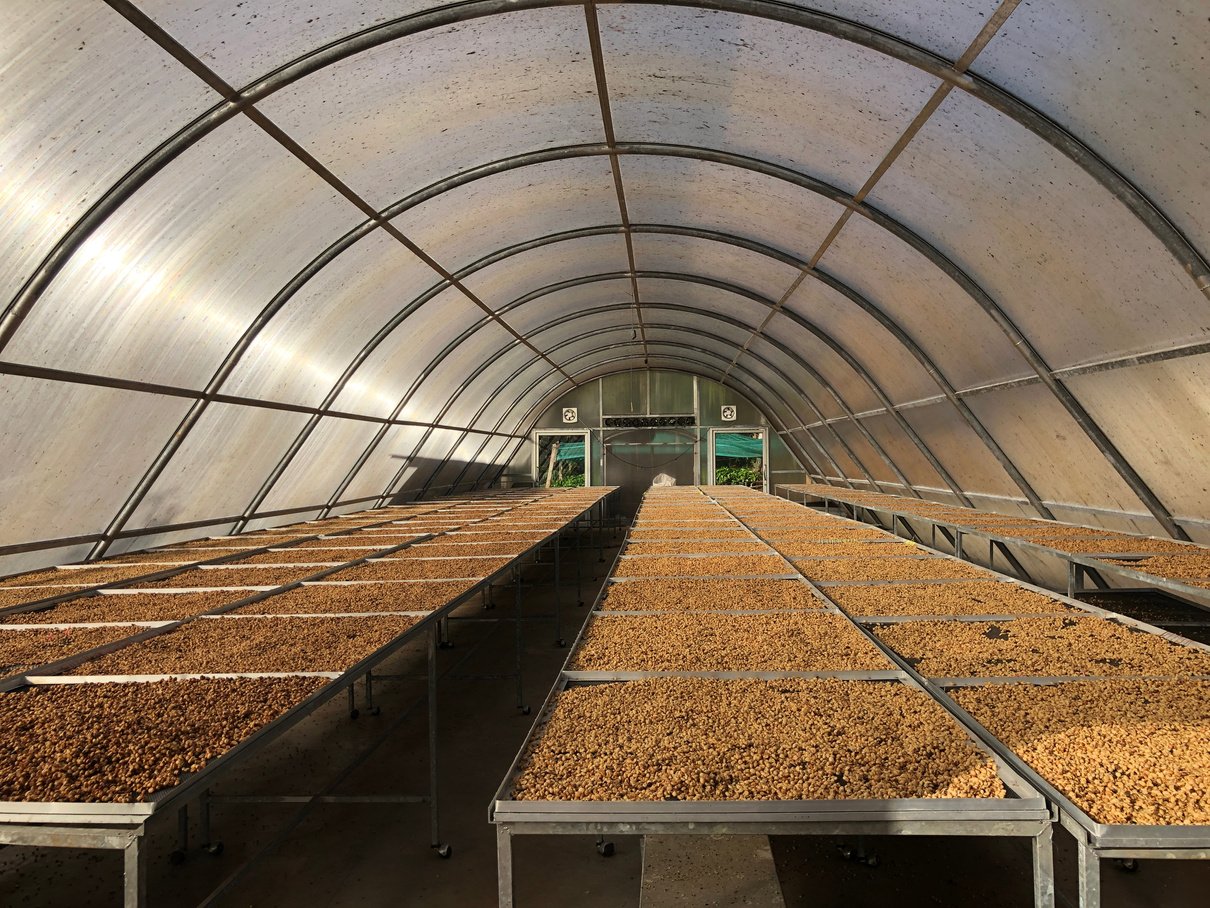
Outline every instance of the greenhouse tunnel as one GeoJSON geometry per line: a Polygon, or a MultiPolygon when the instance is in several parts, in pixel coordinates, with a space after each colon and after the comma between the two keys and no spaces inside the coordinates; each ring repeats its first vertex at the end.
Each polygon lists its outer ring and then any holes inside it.
{"type": "Polygon", "coordinates": [[[1204,0],[587,0],[71,0],[3,0],[0,35],[0,576],[452,495],[535,486],[619,485],[618,512],[631,517],[651,484],[819,484],[1210,545],[1210,13],[1204,0]]]}
{"type": "Polygon", "coordinates": [[[523,455],[538,416],[566,390],[619,371],[670,368],[718,382],[753,400],[806,475],[833,483],[1207,541],[1208,204],[1206,18],[1196,4],[1037,2],[599,4],[480,0],[450,5],[257,2],[5,3],[4,251],[0,351],[4,501],[1,572],[119,552],[204,531],[219,533],[491,483],[523,455]]]}

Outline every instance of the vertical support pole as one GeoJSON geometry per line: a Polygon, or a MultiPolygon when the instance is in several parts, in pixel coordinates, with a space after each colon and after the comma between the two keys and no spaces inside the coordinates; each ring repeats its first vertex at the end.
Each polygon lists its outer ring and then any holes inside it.
{"type": "Polygon", "coordinates": [[[199,834],[201,847],[208,850],[212,844],[211,825],[211,789],[206,788],[198,800],[199,810],[199,834]]]}
{"type": "Polygon", "coordinates": [[[522,669],[523,649],[523,633],[521,581],[519,568],[515,564],[512,570],[515,594],[514,600],[515,610],[514,630],[515,648],[516,705],[524,714],[525,710],[522,669]]]}
{"type": "Polygon", "coordinates": [[[428,634],[427,673],[428,718],[429,776],[430,831],[431,847],[440,848],[438,778],[438,754],[437,721],[438,712],[437,697],[437,629],[433,626],[428,634]]]}
{"type": "Polygon", "coordinates": [[[955,556],[960,559],[964,559],[963,545],[964,535],[960,529],[955,528],[955,556]]]}
{"type": "Polygon", "coordinates": [[[598,558],[598,563],[605,563],[604,552],[604,498],[597,505],[598,532],[597,536],[598,558]]]}
{"type": "Polygon", "coordinates": [[[177,810],[178,830],[178,850],[182,858],[188,853],[189,845],[189,829],[188,804],[184,804],[177,810]]]}
{"type": "Polygon", "coordinates": [[[141,833],[132,839],[124,848],[124,869],[123,902],[124,908],[143,908],[146,901],[146,860],[142,845],[141,833]]]}
{"type": "Polygon", "coordinates": [[[1053,826],[1047,821],[1039,834],[1032,839],[1034,908],[1055,908],[1055,888],[1053,842],[1053,826]]]}
{"type": "Polygon", "coordinates": [[[936,548],[937,524],[932,522],[930,525],[930,543],[931,547],[936,548]]]}
{"type": "Polygon", "coordinates": [[[1079,565],[1069,560],[1068,563],[1067,596],[1074,599],[1076,595],[1080,590],[1082,585],[1082,577],[1080,577],[1081,569],[1079,565]]]}
{"type": "Polygon", "coordinates": [[[994,548],[995,542],[989,538],[988,541],[988,566],[994,568],[995,551],[994,548]]]}
{"type": "Polygon", "coordinates": [[[348,709],[350,718],[357,718],[359,714],[356,706],[355,679],[350,683],[348,690],[348,709]]]}
{"type": "Polygon", "coordinates": [[[506,824],[497,824],[497,831],[498,897],[498,908],[514,908],[515,900],[513,873],[513,859],[511,841],[511,830],[506,824]]]}
{"type": "Polygon", "coordinates": [[[1101,897],[1099,856],[1086,842],[1078,842],[1077,847],[1079,894],[1079,908],[1100,908],[1101,897]]]}
{"type": "Polygon", "coordinates": [[[576,520],[575,543],[576,575],[577,587],[577,607],[584,607],[583,592],[582,537],[583,535],[583,525],[582,516],[576,520]]]}
{"type": "Polygon", "coordinates": [[[561,598],[561,565],[562,531],[558,531],[554,539],[554,582],[553,586],[556,635],[555,646],[561,648],[566,646],[562,631],[561,598]]]}
{"type": "Polygon", "coordinates": [[[367,671],[364,677],[365,693],[365,700],[367,711],[370,715],[378,715],[377,711],[374,706],[373,695],[373,680],[372,671],[367,671]]]}

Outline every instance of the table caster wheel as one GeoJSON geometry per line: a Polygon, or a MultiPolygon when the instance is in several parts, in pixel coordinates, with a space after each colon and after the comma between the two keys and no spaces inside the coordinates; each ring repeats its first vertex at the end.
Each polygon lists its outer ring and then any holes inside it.
{"type": "Polygon", "coordinates": [[[224,846],[222,842],[214,842],[202,846],[203,850],[208,854],[214,856],[218,856],[222,854],[224,850],[224,846]]]}
{"type": "Polygon", "coordinates": [[[360,714],[360,710],[355,708],[355,709],[350,710],[349,715],[350,720],[356,720],[360,714]]]}
{"type": "Polygon", "coordinates": [[[560,638],[555,641],[554,646],[557,648],[566,648],[567,644],[563,638],[560,638]]]}
{"type": "Polygon", "coordinates": [[[1135,873],[1139,868],[1136,860],[1132,858],[1119,858],[1114,860],[1114,865],[1121,871],[1127,873],[1135,873]]]}
{"type": "Polygon", "coordinates": [[[582,600],[577,603],[577,607],[583,608],[585,604],[582,600]]]}
{"type": "Polygon", "coordinates": [[[374,716],[379,716],[381,713],[381,708],[378,706],[373,706],[368,712],[369,715],[374,716]]]}
{"type": "Polygon", "coordinates": [[[879,859],[876,854],[872,854],[864,858],[864,863],[868,866],[872,868],[877,867],[879,863],[879,859]]]}
{"type": "Polygon", "coordinates": [[[186,858],[185,852],[179,849],[176,849],[171,852],[169,856],[169,863],[175,866],[181,865],[185,862],[186,858]]]}
{"type": "Polygon", "coordinates": [[[452,855],[452,847],[448,844],[441,844],[433,846],[440,858],[445,859],[449,859],[452,855]]]}
{"type": "Polygon", "coordinates": [[[526,705],[519,708],[522,715],[527,716],[531,714],[531,710],[530,706],[526,705]]]}
{"type": "Polygon", "coordinates": [[[615,848],[614,843],[606,841],[607,842],[601,842],[596,845],[596,849],[600,855],[607,858],[612,857],[615,853],[615,848]]]}
{"type": "Polygon", "coordinates": [[[438,644],[438,648],[444,650],[449,650],[455,648],[454,642],[450,641],[443,641],[438,644]]]}

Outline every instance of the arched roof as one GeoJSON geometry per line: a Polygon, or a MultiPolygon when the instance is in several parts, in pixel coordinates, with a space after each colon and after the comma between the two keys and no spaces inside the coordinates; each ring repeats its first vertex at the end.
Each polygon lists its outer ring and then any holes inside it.
{"type": "Polygon", "coordinates": [[[722,380],[751,397],[816,475],[1085,521],[1097,518],[1180,537],[1210,538],[1207,460],[1210,330],[1209,18],[1197,3],[1078,0],[1026,3],[1009,0],[588,2],[469,0],[461,3],[271,0],[58,4],[13,0],[4,35],[0,287],[0,451],[8,466],[0,554],[84,555],[175,526],[247,527],[297,509],[384,500],[410,464],[462,464],[458,482],[489,478],[507,462],[544,408],[577,383],[624,368],[673,368],[722,380]]]}

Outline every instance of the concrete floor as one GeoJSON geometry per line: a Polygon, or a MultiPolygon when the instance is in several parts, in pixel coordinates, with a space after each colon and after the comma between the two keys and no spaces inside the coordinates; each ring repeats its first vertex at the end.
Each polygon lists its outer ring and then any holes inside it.
{"type": "MultiPolygon", "coordinates": [[[[429,849],[426,805],[319,804],[300,811],[299,805],[215,805],[213,830],[225,849],[218,857],[192,850],[182,866],[168,861],[176,841],[176,816],[157,817],[148,826],[150,906],[157,908],[184,906],[424,906],[434,908],[477,908],[496,904],[495,830],[487,821],[487,806],[533,720],[516,710],[513,682],[446,679],[440,690],[442,838],[453,845],[453,857],[443,861],[429,849]]],[[[868,844],[880,856],[877,868],[846,862],[832,838],[776,837],[772,847],[787,906],[862,908],[866,906],[1029,906],[1029,853],[1023,841],[964,839],[870,839],[868,844]]],[[[371,755],[332,792],[338,794],[414,794],[427,786],[426,718],[421,681],[382,681],[376,689],[382,715],[349,720],[345,698],[340,696],[263,752],[219,781],[214,794],[312,794],[324,790],[356,754],[381,738],[371,755]]],[[[519,836],[514,840],[518,906],[525,908],[630,908],[638,905],[641,870],[638,838],[615,838],[616,856],[600,858],[591,838],[519,836]]],[[[120,905],[121,858],[116,853],[10,848],[0,851],[0,905],[27,908],[113,908],[120,905]]],[[[1145,862],[1133,875],[1104,867],[1104,908],[1191,908],[1208,904],[1210,862],[1145,862]]],[[[504,674],[512,668],[512,625],[460,620],[452,624],[453,649],[439,652],[440,668],[458,674],[504,674]]],[[[538,616],[551,610],[549,586],[529,595],[525,668],[525,698],[536,713],[567,652],[554,646],[554,626],[538,616]]],[[[1056,834],[1060,904],[1074,904],[1074,851],[1065,833],[1056,834]]],[[[418,645],[400,652],[383,671],[412,675],[424,672],[424,648],[418,645]]],[[[508,617],[512,594],[500,592],[498,609],[486,612],[476,601],[459,611],[463,618],[508,617]]],[[[595,551],[585,557],[584,599],[591,603],[601,580],[589,581],[599,569],[595,551]]],[[[574,587],[565,591],[568,642],[585,612],[574,607],[574,587]]]]}

